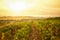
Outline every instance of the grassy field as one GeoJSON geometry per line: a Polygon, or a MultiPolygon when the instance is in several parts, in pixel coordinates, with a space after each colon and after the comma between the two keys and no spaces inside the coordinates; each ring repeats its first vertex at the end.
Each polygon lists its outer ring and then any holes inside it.
{"type": "Polygon", "coordinates": [[[14,21],[16,20],[12,21],[8,20],[7,21],[5,20],[1,21],[3,20],[0,20],[0,40],[60,40],[60,17],[55,17],[57,18],[53,18],[39,19],[28,19],[18,20],[14,21]]]}

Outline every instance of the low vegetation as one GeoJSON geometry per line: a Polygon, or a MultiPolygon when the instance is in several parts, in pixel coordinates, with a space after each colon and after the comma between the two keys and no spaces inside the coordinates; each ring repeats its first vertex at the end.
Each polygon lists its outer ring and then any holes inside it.
{"type": "MultiPolygon", "coordinates": [[[[15,21],[8,21],[11,22],[15,22],[12,24],[8,25],[1,28],[0,29],[0,40],[60,40],[60,17],[58,18],[54,18],[40,19],[34,19],[28,20],[28,18],[26,22],[25,18],[23,21],[17,21],[19,20],[15,21]]],[[[0,21],[0,25],[5,25],[2,23],[9,22],[7,21],[0,21]]]]}

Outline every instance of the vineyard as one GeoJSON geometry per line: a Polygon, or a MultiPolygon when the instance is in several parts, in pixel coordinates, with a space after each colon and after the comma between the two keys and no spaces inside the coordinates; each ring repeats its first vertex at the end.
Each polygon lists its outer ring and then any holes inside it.
{"type": "Polygon", "coordinates": [[[15,21],[11,21],[9,20],[5,21],[4,19],[4,21],[0,20],[0,40],[60,40],[60,17],[55,17],[57,18],[53,18],[39,19],[26,19],[25,21],[25,19],[18,21],[20,20],[15,21]]]}

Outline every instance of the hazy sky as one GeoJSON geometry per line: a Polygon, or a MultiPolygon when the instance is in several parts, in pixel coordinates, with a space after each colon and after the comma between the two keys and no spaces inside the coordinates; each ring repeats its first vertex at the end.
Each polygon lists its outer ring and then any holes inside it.
{"type": "Polygon", "coordinates": [[[60,0],[0,0],[0,16],[60,16],[60,0]]]}

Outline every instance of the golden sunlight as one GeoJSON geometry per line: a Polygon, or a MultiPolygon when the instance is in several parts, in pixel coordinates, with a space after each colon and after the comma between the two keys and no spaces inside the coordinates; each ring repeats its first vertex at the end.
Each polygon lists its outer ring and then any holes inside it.
{"type": "MultiPolygon", "coordinates": [[[[8,9],[12,11],[15,16],[21,15],[22,13],[19,12],[23,12],[21,11],[25,10],[34,6],[34,4],[35,6],[37,1],[35,1],[31,2],[27,0],[21,1],[22,0],[18,1],[19,0],[16,1],[9,4],[8,9]]],[[[24,15],[25,14],[23,14],[23,15],[24,15]]]]}
{"type": "Polygon", "coordinates": [[[47,16],[51,15],[52,16],[56,16],[56,15],[60,16],[60,0],[0,0],[0,16],[42,16],[46,15],[44,16],[48,15],[47,16]]]}

